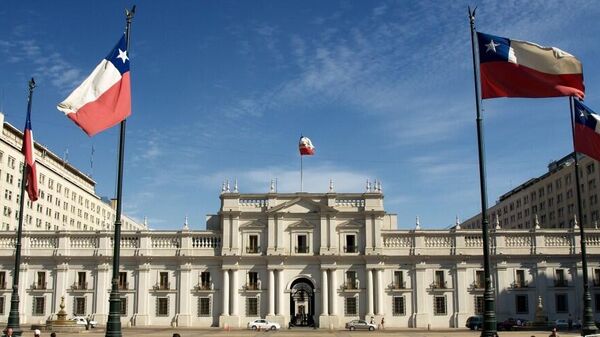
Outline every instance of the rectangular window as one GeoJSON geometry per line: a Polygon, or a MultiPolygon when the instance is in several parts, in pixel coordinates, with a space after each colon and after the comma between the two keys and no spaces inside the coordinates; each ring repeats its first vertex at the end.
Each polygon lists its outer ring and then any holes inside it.
{"type": "Polygon", "coordinates": [[[484,311],[484,297],[482,296],[475,296],[474,301],[475,301],[474,306],[475,311],[474,313],[478,315],[483,315],[484,311]]]}
{"type": "Polygon", "coordinates": [[[120,300],[120,315],[123,316],[127,316],[127,298],[125,297],[121,297],[120,300]]]}
{"type": "Polygon", "coordinates": [[[596,312],[600,312],[600,294],[595,294],[594,297],[595,306],[595,310],[596,312]]]}
{"type": "Polygon", "coordinates": [[[160,297],[158,298],[157,299],[157,316],[168,316],[169,314],[169,298],[167,297],[160,297]]]}
{"type": "Polygon", "coordinates": [[[168,273],[169,272],[160,272],[159,275],[159,289],[162,290],[169,290],[170,288],[168,273]]]}
{"type": "Polygon", "coordinates": [[[298,235],[297,238],[297,243],[296,252],[299,253],[308,253],[307,235],[298,235]]]}
{"type": "Polygon", "coordinates": [[[0,296],[0,315],[4,315],[5,313],[5,298],[4,296],[0,296]]]}
{"type": "Polygon", "coordinates": [[[45,297],[41,296],[39,297],[34,297],[33,300],[33,315],[36,316],[40,316],[45,314],[45,297]]]}
{"type": "Polygon", "coordinates": [[[248,240],[247,253],[258,253],[259,249],[258,244],[258,235],[249,235],[248,240]]]}
{"type": "Polygon", "coordinates": [[[393,297],[393,315],[396,316],[404,316],[406,312],[405,309],[405,301],[403,296],[395,296],[397,297],[393,297]]]}
{"type": "Polygon", "coordinates": [[[445,296],[435,296],[434,299],[434,315],[447,315],[446,298],[445,296]]]}
{"type": "Polygon", "coordinates": [[[516,313],[519,314],[527,314],[529,313],[528,300],[528,295],[516,295],[515,297],[516,309],[516,313]]]}
{"type": "Polygon", "coordinates": [[[406,287],[403,274],[403,271],[394,271],[393,280],[393,288],[396,289],[405,289],[406,287]]]}
{"type": "Polygon", "coordinates": [[[566,287],[567,285],[567,281],[565,275],[565,270],[563,269],[556,269],[555,274],[556,272],[555,279],[555,286],[558,287],[566,287]]]}
{"type": "Polygon", "coordinates": [[[520,288],[527,287],[527,285],[525,279],[525,271],[523,270],[516,270],[515,283],[515,288],[520,288]]]}
{"type": "Polygon", "coordinates": [[[77,275],[77,288],[81,290],[83,290],[87,289],[86,272],[78,272],[77,275]]]}
{"type": "Polygon", "coordinates": [[[567,294],[557,294],[556,293],[555,298],[556,313],[568,313],[568,298],[567,294]]]}
{"type": "Polygon", "coordinates": [[[356,240],[356,236],[354,235],[346,235],[346,239],[345,252],[348,253],[356,253],[357,251],[356,240]]]}
{"type": "Polygon", "coordinates": [[[0,274],[0,289],[6,289],[7,284],[6,283],[6,273],[5,271],[1,271],[0,274]]]}
{"type": "Polygon", "coordinates": [[[485,287],[485,276],[484,271],[481,270],[477,270],[475,273],[475,288],[476,288],[480,289],[485,287]]]}
{"type": "Polygon", "coordinates": [[[127,272],[119,272],[119,290],[127,290],[129,289],[128,285],[127,276],[127,272]]]}
{"type": "Polygon", "coordinates": [[[358,289],[357,272],[355,271],[346,271],[345,289],[358,289]]]}
{"type": "Polygon", "coordinates": [[[358,310],[357,309],[357,298],[355,297],[346,297],[345,300],[345,316],[353,316],[357,315],[358,310]]]}
{"type": "Polygon", "coordinates": [[[207,272],[205,271],[200,273],[200,283],[199,285],[201,290],[208,290],[211,288],[210,283],[211,283],[210,272],[207,272]]]}
{"type": "Polygon", "coordinates": [[[35,289],[39,289],[42,290],[46,289],[46,284],[47,286],[46,279],[46,272],[40,271],[41,272],[37,272],[37,280],[35,285],[35,289]]]}
{"type": "Polygon", "coordinates": [[[259,286],[258,272],[248,272],[248,280],[247,289],[250,290],[258,290],[259,288],[258,284],[259,286]]]}
{"type": "Polygon", "coordinates": [[[210,310],[210,298],[208,297],[201,297],[199,298],[198,307],[198,316],[202,317],[206,317],[211,315],[210,310]]]}
{"type": "Polygon", "coordinates": [[[600,286],[600,269],[594,269],[593,285],[596,286],[600,286]]]}
{"type": "Polygon", "coordinates": [[[86,298],[84,297],[76,297],[75,300],[75,307],[74,314],[77,316],[82,316],[86,315],[86,298]]]}
{"type": "Polygon", "coordinates": [[[247,297],[246,300],[246,312],[248,317],[258,317],[259,315],[259,299],[256,297],[247,297]]]}
{"type": "Polygon", "coordinates": [[[444,277],[444,271],[438,270],[439,271],[435,271],[435,275],[434,288],[442,288],[442,289],[446,288],[446,283],[444,277]]]}

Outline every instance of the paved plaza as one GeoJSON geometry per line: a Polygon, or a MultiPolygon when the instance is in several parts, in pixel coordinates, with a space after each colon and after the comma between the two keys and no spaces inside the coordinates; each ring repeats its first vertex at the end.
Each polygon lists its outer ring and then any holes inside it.
{"type": "MultiPolygon", "coordinates": [[[[352,332],[345,330],[335,330],[291,329],[283,329],[279,331],[255,331],[239,329],[228,331],[216,328],[210,329],[206,329],[159,327],[152,328],[123,328],[123,337],[151,337],[158,336],[171,337],[173,333],[178,333],[183,337],[223,336],[240,337],[267,337],[274,334],[278,337],[312,337],[323,336],[334,337],[349,337],[356,336],[361,337],[382,335],[386,337],[426,337],[430,336],[441,337],[454,337],[463,336],[476,337],[480,336],[481,332],[464,329],[459,329],[433,330],[429,331],[422,329],[392,329],[371,332],[365,331],[356,331],[352,332]]],[[[547,331],[511,331],[509,332],[501,331],[498,336],[523,337],[545,337],[551,333],[547,331]]],[[[105,337],[105,329],[91,329],[93,330],[75,334],[60,333],[57,337],[105,337]]],[[[559,336],[563,337],[572,336],[580,336],[576,330],[571,332],[560,332],[559,336]]],[[[24,331],[23,336],[26,337],[33,336],[33,331],[24,331]]],[[[41,337],[48,337],[49,333],[43,332],[41,337]]]]}

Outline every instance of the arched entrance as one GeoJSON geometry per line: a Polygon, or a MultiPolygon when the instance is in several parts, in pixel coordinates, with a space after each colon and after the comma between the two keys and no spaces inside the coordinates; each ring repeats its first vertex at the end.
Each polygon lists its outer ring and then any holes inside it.
{"type": "Polygon", "coordinates": [[[313,327],[315,326],[314,315],[315,310],[314,305],[314,286],[312,282],[305,278],[300,278],[293,281],[291,285],[290,298],[290,326],[305,327],[309,326],[313,327]]]}

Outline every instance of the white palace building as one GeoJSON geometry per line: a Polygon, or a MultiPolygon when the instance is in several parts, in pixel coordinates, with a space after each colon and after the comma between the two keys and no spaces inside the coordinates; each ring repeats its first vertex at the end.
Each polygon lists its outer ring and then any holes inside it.
{"type": "MultiPolygon", "coordinates": [[[[362,193],[336,193],[331,185],[327,193],[282,193],[242,194],[226,187],[220,195],[221,206],[217,214],[208,217],[206,230],[157,231],[126,217],[121,244],[121,265],[118,280],[122,300],[121,305],[122,324],[136,326],[245,327],[250,320],[265,318],[287,325],[339,328],[351,319],[385,320],[385,327],[463,328],[468,317],[482,312],[483,294],[482,235],[480,230],[455,227],[450,230],[398,229],[397,216],[386,212],[380,184],[375,184],[362,193]]],[[[112,267],[112,208],[94,193],[94,181],[37,143],[36,155],[40,177],[40,190],[46,194],[40,201],[26,207],[19,289],[21,325],[42,324],[56,316],[63,295],[69,315],[90,316],[101,324],[107,321],[112,267]]],[[[497,316],[500,321],[510,317],[532,320],[540,299],[548,320],[576,318],[582,311],[582,285],[578,228],[534,229],[494,229],[491,233],[492,273],[496,296],[497,316]]],[[[0,143],[0,188],[4,190],[2,228],[0,232],[0,322],[6,322],[9,313],[15,240],[15,211],[19,197],[20,131],[4,122],[0,143]]],[[[589,228],[588,233],[589,273],[596,320],[600,319],[600,229],[589,228]]]]}

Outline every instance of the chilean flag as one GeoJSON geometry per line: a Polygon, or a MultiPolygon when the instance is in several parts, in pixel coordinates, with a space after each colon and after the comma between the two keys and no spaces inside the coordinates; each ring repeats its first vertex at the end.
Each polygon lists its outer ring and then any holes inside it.
{"type": "Polygon", "coordinates": [[[600,160],[600,115],[597,114],[578,100],[574,100],[575,104],[574,119],[575,119],[574,128],[575,126],[574,135],[574,148],[576,152],[579,152],[597,160],[600,160]]]}
{"type": "Polygon", "coordinates": [[[583,80],[582,66],[579,60],[572,55],[555,47],[544,47],[531,42],[519,41],[477,32],[479,51],[482,95],[483,99],[502,97],[526,97],[533,98],[567,96],[575,96],[583,100],[585,92],[583,80]]]}
{"type": "Polygon", "coordinates": [[[84,81],[81,85],[74,90],[62,103],[58,104],[57,108],[64,113],[90,136],[94,135],[117,124],[127,118],[131,113],[130,66],[125,36],[125,34],[113,49],[84,81]]]}
{"type": "Polygon", "coordinates": [[[307,137],[301,136],[299,142],[299,147],[300,155],[314,155],[315,153],[315,148],[312,143],[310,139],[307,137]]]}
{"type": "Polygon", "coordinates": [[[31,201],[36,201],[38,198],[38,189],[36,169],[35,161],[33,157],[34,153],[33,147],[34,145],[31,126],[30,115],[30,111],[28,111],[26,121],[25,127],[23,135],[22,152],[25,158],[25,167],[27,175],[25,177],[25,184],[26,190],[31,201]]]}

